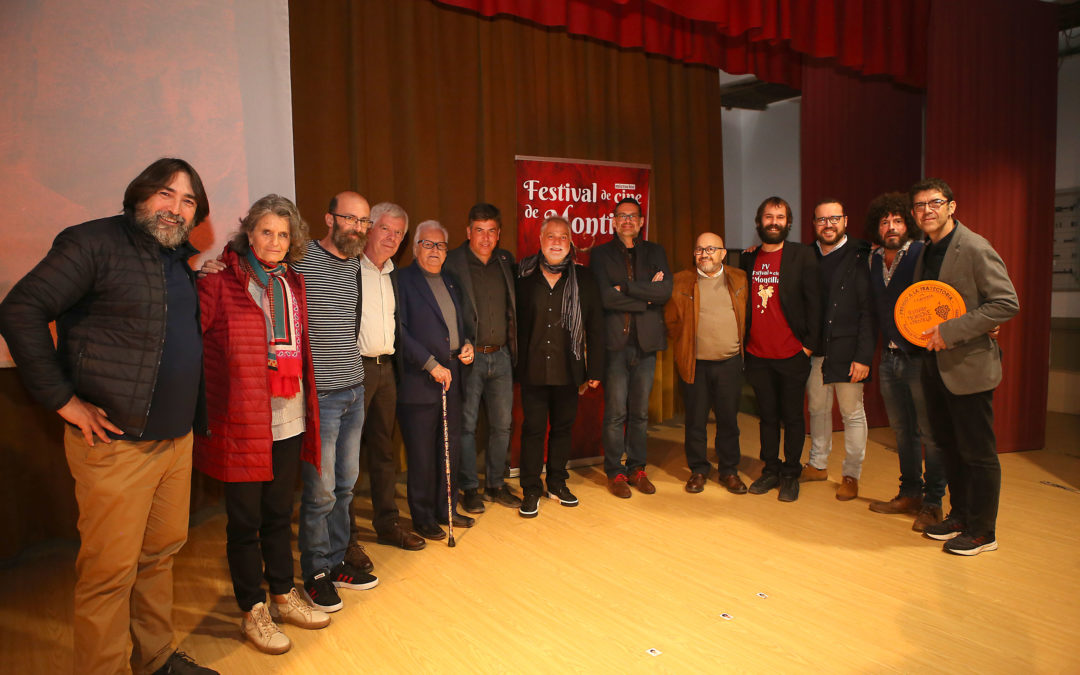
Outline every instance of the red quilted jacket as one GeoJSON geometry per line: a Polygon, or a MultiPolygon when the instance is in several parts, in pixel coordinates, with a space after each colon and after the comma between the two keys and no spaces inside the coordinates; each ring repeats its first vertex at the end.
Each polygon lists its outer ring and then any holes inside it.
{"type": "MultiPolygon", "coordinates": [[[[224,271],[206,276],[198,281],[204,355],[209,436],[195,434],[193,464],[199,471],[224,482],[268,481],[272,479],[272,423],[265,319],[261,308],[257,306],[248,291],[248,282],[235,252],[227,246],[223,256],[227,267],[224,271]]],[[[286,276],[301,311],[303,363],[303,393],[305,397],[305,430],[301,458],[319,469],[320,449],[317,394],[312,367],[303,277],[290,269],[286,276]]]]}

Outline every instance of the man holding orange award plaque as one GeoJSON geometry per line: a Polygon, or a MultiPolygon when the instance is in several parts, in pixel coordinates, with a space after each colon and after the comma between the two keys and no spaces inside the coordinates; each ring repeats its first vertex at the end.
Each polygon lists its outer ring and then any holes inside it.
{"type": "Polygon", "coordinates": [[[926,526],[924,533],[928,538],[945,541],[945,552],[968,556],[998,549],[995,530],[1001,479],[993,426],[992,395],[1002,376],[1000,347],[988,331],[1014,316],[1019,310],[1018,298],[1003,261],[987,240],[952,218],[957,206],[950,187],[941,179],[928,179],[913,185],[909,192],[915,221],[929,239],[916,264],[915,284],[898,299],[895,311],[898,327],[907,338],[922,341],[930,352],[923,365],[923,384],[932,435],[943,454],[952,507],[949,516],[940,523],[926,526]],[[923,328],[917,335],[911,335],[912,328],[923,328]],[[931,325],[918,325],[929,316],[931,325]]]}

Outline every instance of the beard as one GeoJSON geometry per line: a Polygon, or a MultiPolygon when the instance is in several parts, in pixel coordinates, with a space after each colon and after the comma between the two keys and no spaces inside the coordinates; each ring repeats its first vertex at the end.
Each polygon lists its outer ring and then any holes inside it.
{"type": "Polygon", "coordinates": [[[779,244],[787,239],[791,227],[789,223],[778,232],[773,232],[766,230],[764,226],[760,225],[756,226],[756,230],[763,243],[770,244],[779,244]]]}
{"type": "Polygon", "coordinates": [[[700,258],[696,264],[697,269],[707,275],[712,275],[722,268],[722,262],[715,262],[711,259],[700,260],[700,258]]]}
{"type": "Polygon", "coordinates": [[[366,245],[367,239],[366,233],[344,231],[335,224],[331,233],[331,240],[338,251],[348,258],[358,257],[363,251],[366,245]]]}
{"type": "Polygon", "coordinates": [[[891,239],[886,237],[882,237],[882,247],[888,250],[898,250],[902,248],[908,239],[905,233],[895,239],[891,239]]]}
{"type": "Polygon", "coordinates": [[[135,222],[138,228],[152,236],[163,248],[175,249],[187,241],[190,233],[194,226],[193,222],[189,220],[184,220],[182,216],[172,214],[165,210],[160,210],[152,213],[143,206],[137,206],[135,214],[135,222]]]}

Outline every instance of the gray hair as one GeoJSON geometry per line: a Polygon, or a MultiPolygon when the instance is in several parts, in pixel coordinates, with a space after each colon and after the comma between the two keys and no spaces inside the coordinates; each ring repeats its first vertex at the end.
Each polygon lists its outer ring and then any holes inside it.
{"type": "Polygon", "coordinates": [[[408,228],[408,216],[406,211],[400,206],[394,203],[388,202],[380,202],[371,207],[369,216],[373,224],[377,224],[380,219],[385,215],[396,218],[402,219],[405,225],[405,232],[408,228]]]}
{"type": "Polygon", "coordinates": [[[449,235],[447,230],[438,221],[429,219],[418,224],[415,231],[413,245],[415,246],[419,243],[422,231],[429,229],[438,229],[443,233],[445,242],[449,243],[449,235]]]}
{"type": "Polygon", "coordinates": [[[288,255],[289,261],[297,261],[303,258],[309,236],[308,226],[299,213],[294,203],[287,198],[274,194],[269,194],[254,202],[248,212],[240,221],[240,229],[232,238],[230,244],[234,251],[245,255],[250,247],[250,237],[257,223],[266,215],[276,215],[288,221],[290,240],[288,255]]]}

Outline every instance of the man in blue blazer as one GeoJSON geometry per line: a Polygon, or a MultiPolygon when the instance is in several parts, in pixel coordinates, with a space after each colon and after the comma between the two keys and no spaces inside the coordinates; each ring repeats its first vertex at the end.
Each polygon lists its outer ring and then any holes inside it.
{"type": "Polygon", "coordinates": [[[992,393],[1002,379],[1001,350],[991,331],[1020,311],[1016,292],[1001,258],[988,241],[953,218],[956,206],[951,188],[941,179],[928,179],[914,185],[909,192],[916,222],[929,239],[917,261],[915,280],[936,280],[952,286],[964,301],[967,313],[926,330],[928,355],[923,364],[923,384],[931,431],[943,455],[952,511],[943,522],[924,528],[926,537],[945,541],[944,551],[955,554],[972,555],[997,549],[996,526],[1001,477],[993,425],[992,393]]]}
{"type": "Polygon", "coordinates": [[[473,363],[473,347],[465,338],[460,290],[450,276],[441,272],[447,253],[447,232],[437,221],[429,220],[418,224],[414,237],[414,264],[396,271],[399,291],[398,308],[399,375],[397,413],[408,460],[407,497],[415,531],[425,538],[437,540],[447,536],[438,524],[448,524],[447,483],[449,479],[454,526],[471,528],[475,519],[456,513],[456,476],[460,459],[462,366],[473,363]],[[443,390],[447,396],[447,421],[451,475],[445,475],[442,397],[443,390]]]}

